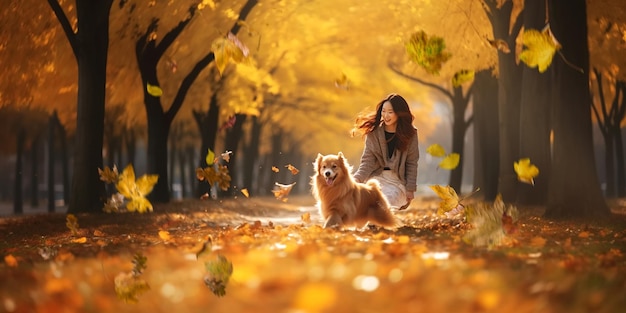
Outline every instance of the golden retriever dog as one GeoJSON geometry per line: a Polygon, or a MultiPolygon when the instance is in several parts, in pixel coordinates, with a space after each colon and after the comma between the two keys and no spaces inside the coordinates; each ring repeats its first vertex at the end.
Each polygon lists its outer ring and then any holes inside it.
{"type": "Polygon", "coordinates": [[[325,221],[324,228],[333,227],[341,228],[348,227],[363,228],[369,223],[391,229],[401,226],[400,221],[394,216],[390,210],[388,202],[381,191],[378,181],[370,180],[366,183],[357,183],[351,175],[351,168],[341,151],[336,155],[318,155],[314,165],[315,173],[312,177],[312,192],[316,200],[320,214],[325,221]]]}

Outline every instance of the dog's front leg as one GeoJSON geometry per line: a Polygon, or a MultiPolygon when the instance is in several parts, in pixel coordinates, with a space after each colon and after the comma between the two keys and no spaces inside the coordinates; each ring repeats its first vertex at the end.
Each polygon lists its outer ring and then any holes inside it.
{"type": "Polygon", "coordinates": [[[336,212],[332,212],[327,218],[325,222],[323,227],[326,228],[336,228],[340,227],[343,223],[341,216],[336,212]]]}

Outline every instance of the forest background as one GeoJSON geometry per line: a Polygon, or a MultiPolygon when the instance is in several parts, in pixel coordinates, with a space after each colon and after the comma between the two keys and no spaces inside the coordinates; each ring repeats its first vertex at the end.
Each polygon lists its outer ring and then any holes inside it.
{"type": "MultiPolygon", "coordinates": [[[[233,175],[232,187],[224,196],[241,196],[242,188],[254,195],[270,194],[275,182],[288,183],[298,180],[294,192],[306,193],[314,155],[343,151],[355,165],[362,150],[362,138],[349,136],[354,117],[364,109],[372,109],[379,100],[394,91],[409,100],[419,130],[421,150],[419,185],[448,184],[466,192],[481,184],[488,198],[507,186],[487,187],[483,163],[494,164],[488,155],[476,156],[477,139],[490,143],[499,164],[496,182],[515,180],[512,162],[522,157],[524,143],[508,140],[501,129],[504,120],[489,119],[491,130],[486,133],[475,131],[475,81],[455,88],[450,81],[459,70],[471,70],[490,78],[500,77],[497,91],[482,93],[496,98],[491,114],[513,106],[503,95],[502,69],[513,69],[519,76],[510,75],[507,87],[519,86],[518,95],[508,90],[508,96],[523,101],[543,103],[529,97],[531,89],[522,89],[530,77],[555,77],[551,66],[544,74],[515,61],[517,51],[505,52],[493,43],[500,39],[514,51],[521,24],[535,23],[540,30],[558,9],[546,12],[548,1],[531,1],[314,1],[119,1],[108,2],[108,41],[102,127],[102,163],[96,158],[85,158],[97,166],[134,164],[138,174],[159,172],[160,180],[151,197],[161,203],[173,197],[196,197],[206,192],[195,176],[195,168],[204,166],[207,147],[216,152],[233,151],[229,166],[233,175]],[[437,73],[429,73],[412,62],[404,49],[412,34],[420,30],[444,38],[451,57],[437,73]],[[249,49],[250,63],[228,64],[221,74],[211,60],[213,41],[226,36],[230,30],[249,49]],[[451,172],[436,167],[439,161],[424,151],[433,142],[462,155],[462,166],[451,172]],[[147,90],[156,84],[163,92],[157,98],[147,90]],[[302,172],[295,178],[286,168],[290,164],[302,172]],[[515,145],[511,150],[501,143],[515,145]]],[[[0,194],[3,201],[16,200],[22,187],[35,205],[41,192],[71,203],[71,177],[77,173],[74,154],[78,147],[101,144],[96,140],[81,145],[77,130],[77,121],[81,108],[76,42],[68,39],[67,33],[79,34],[76,30],[93,12],[82,13],[73,1],[32,1],[12,1],[2,12],[0,59],[3,65],[0,96],[1,144],[3,173],[0,194]],[[63,185],[61,196],[54,193],[55,185],[63,185]],[[66,16],[66,23],[59,23],[58,16],[66,16]]],[[[624,196],[624,146],[609,150],[618,140],[606,140],[604,133],[613,122],[620,133],[623,122],[623,50],[625,42],[624,5],[615,0],[587,1],[585,11],[588,30],[589,64],[574,64],[585,69],[593,101],[588,102],[590,112],[615,112],[610,116],[588,114],[593,119],[594,145],[581,145],[594,152],[596,164],[587,164],[598,178],[581,173],[581,180],[608,196],[624,196]]],[[[527,188],[505,194],[509,201],[547,202],[549,163],[537,162],[542,173],[536,180],[535,192],[527,188]]],[[[73,183],[78,187],[97,186],[74,205],[79,212],[102,202],[96,170],[91,171],[88,184],[73,183]]],[[[567,70],[566,59],[577,63],[577,53],[565,47],[553,60],[567,70]]],[[[547,110],[530,115],[520,129],[539,129],[547,110]]],[[[556,88],[550,80],[543,80],[547,90],[556,88]]],[[[558,39],[565,37],[554,28],[558,39]]],[[[592,129],[579,127],[584,134],[592,129]]]]}

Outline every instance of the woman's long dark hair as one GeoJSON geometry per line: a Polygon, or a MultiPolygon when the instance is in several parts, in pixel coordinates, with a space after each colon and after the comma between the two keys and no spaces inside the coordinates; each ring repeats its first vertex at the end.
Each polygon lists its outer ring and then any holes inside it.
{"type": "Polygon", "coordinates": [[[382,112],[383,104],[388,101],[390,102],[395,113],[398,117],[396,132],[397,142],[397,149],[404,152],[407,148],[410,141],[416,134],[416,132],[412,124],[414,120],[414,117],[411,112],[408,104],[404,98],[398,94],[392,93],[378,103],[374,112],[367,112],[359,114],[356,119],[352,133],[353,135],[358,131],[362,132],[363,136],[367,135],[382,125],[382,112]]]}

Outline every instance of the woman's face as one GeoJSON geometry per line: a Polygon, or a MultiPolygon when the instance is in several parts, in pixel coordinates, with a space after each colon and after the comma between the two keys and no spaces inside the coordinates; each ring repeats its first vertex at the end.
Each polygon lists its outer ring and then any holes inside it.
{"type": "Polygon", "coordinates": [[[398,117],[394,111],[393,108],[392,104],[388,101],[387,101],[383,104],[381,112],[381,117],[384,122],[385,126],[390,127],[395,127],[397,123],[398,119],[398,117]]]}

